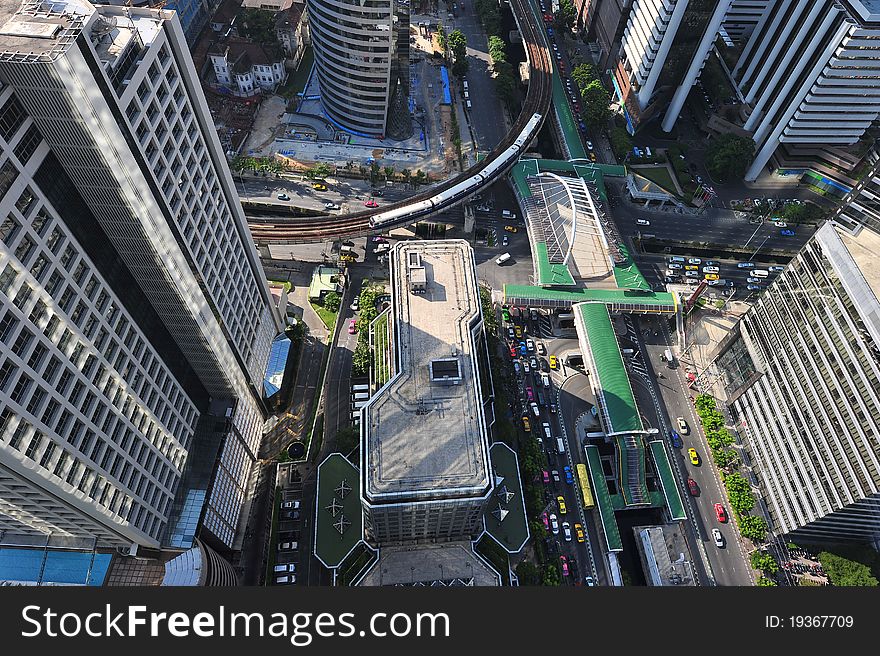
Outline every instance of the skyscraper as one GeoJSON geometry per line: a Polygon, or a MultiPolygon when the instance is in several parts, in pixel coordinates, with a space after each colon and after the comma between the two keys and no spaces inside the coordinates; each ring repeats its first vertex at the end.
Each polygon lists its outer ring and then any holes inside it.
{"type": "Polygon", "coordinates": [[[0,312],[0,530],[95,536],[101,544],[192,547],[195,534],[223,550],[232,545],[249,476],[259,445],[264,414],[260,390],[271,341],[280,326],[178,19],[164,10],[93,5],[83,0],[47,3],[0,0],[0,217],[0,312]]]}
{"type": "Polygon", "coordinates": [[[408,96],[409,68],[409,5],[396,0],[308,0],[309,19],[322,105],[327,115],[337,126],[354,133],[376,137],[408,137],[409,114],[405,102],[408,96]]]}
{"type": "Polygon", "coordinates": [[[854,234],[829,221],[818,231],[740,321],[735,331],[720,346],[715,364],[720,372],[728,406],[744,436],[749,458],[775,532],[803,538],[876,542],[880,535],[880,281],[876,263],[880,255],[880,235],[867,227],[854,234]]]}

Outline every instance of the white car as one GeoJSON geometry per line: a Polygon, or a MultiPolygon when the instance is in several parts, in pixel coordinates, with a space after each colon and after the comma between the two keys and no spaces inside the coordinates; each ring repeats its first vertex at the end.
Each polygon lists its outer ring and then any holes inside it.
{"type": "Polygon", "coordinates": [[[523,360],[522,367],[523,365],[523,371],[526,375],[530,373],[530,369],[529,365],[527,361],[523,360]]]}
{"type": "Polygon", "coordinates": [[[562,523],[562,529],[564,536],[565,541],[571,541],[572,535],[570,524],[567,521],[562,523]]]}
{"type": "Polygon", "coordinates": [[[718,528],[712,528],[712,536],[716,547],[723,548],[725,544],[724,538],[721,532],[718,528]]]}
{"type": "Polygon", "coordinates": [[[532,339],[527,339],[526,342],[526,346],[528,351],[530,352],[534,352],[535,350],[535,345],[532,339]]]}
{"type": "Polygon", "coordinates": [[[704,266],[702,270],[703,270],[704,273],[719,273],[720,271],[719,267],[715,266],[704,266]]]}
{"type": "Polygon", "coordinates": [[[650,226],[650,221],[642,218],[640,218],[636,220],[636,224],[638,225],[645,226],[650,226]]]}
{"type": "Polygon", "coordinates": [[[688,258],[688,264],[695,265],[700,265],[702,261],[701,258],[700,258],[690,257],[692,258],[688,258]]]}
{"type": "Polygon", "coordinates": [[[692,271],[687,271],[686,270],[685,275],[690,278],[695,278],[699,277],[699,272],[690,270],[692,271]]]}
{"type": "Polygon", "coordinates": [[[588,150],[592,151],[594,148],[594,147],[591,141],[587,140],[585,143],[588,149],[588,150]]]}
{"type": "Polygon", "coordinates": [[[773,222],[776,227],[783,228],[787,227],[787,223],[782,221],[775,221],[773,222]]]}
{"type": "Polygon", "coordinates": [[[286,201],[290,201],[290,196],[285,193],[281,193],[277,195],[278,200],[286,201]]]}
{"type": "Polygon", "coordinates": [[[281,508],[286,510],[289,509],[299,509],[300,505],[300,501],[296,500],[294,501],[287,501],[282,503],[281,508]]]}
{"type": "Polygon", "coordinates": [[[559,532],[559,524],[555,513],[551,513],[549,516],[549,519],[552,533],[556,536],[559,532]]]}
{"type": "Polygon", "coordinates": [[[336,210],[340,209],[340,205],[330,202],[326,202],[324,205],[325,209],[332,210],[336,210]]]}
{"type": "Polygon", "coordinates": [[[683,265],[679,263],[672,262],[667,264],[667,269],[678,270],[683,269],[683,265]]]}

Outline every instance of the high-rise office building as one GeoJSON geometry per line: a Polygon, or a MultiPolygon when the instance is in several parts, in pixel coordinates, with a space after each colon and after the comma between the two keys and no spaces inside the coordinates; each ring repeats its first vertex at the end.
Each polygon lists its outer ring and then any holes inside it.
{"type": "Polygon", "coordinates": [[[735,331],[720,345],[715,361],[728,405],[742,433],[763,502],[768,509],[773,531],[807,539],[876,542],[880,536],[880,283],[877,261],[880,256],[880,235],[867,227],[854,234],[831,221],[823,225],[740,321],[735,331]]]}
{"type": "Polygon", "coordinates": [[[736,43],[748,38],[766,10],[773,0],[732,0],[723,22],[723,27],[728,36],[736,43]]]}
{"type": "Polygon", "coordinates": [[[232,546],[264,418],[260,387],[271,341],[280,328],[236,191],[177,18],[166,10],[93,5],[83,0],[46,3],[4,0],[0,2],[0,216],[0,485],[0,531],[97,537],[99,544],[192,547],[195,535],[221,550],[232,546]]]}
{"type": "Polygon", "coordinates": [[[361,486],[367,534],[378,543],[463,539],[478,533],[484,507],[494,488],[494,478],[489,459],[488,429],[484,407],[491,395],[481,309],[473,252],[464,240],[401,243],[392,250],[390,259],[392,302],[387,319],[393,347],[392,375],[361,411],[361,486]]]}
{"type": "Polygon", "coordinates": [[[328,118],[338,126],[350,132],[367,136],[400,138],[409,136],[411,129],[408,110],[409,68],[409,4],[394,0],[308,0],[308,11],[322,106],[328,118]]]}

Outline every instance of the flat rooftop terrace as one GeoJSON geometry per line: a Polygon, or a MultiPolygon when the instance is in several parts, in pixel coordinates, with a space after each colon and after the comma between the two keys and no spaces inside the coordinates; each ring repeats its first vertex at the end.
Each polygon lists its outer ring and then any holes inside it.
{"type": "Polygon", "coordinates": [[[377,586],[446,586],[487,587],[500,585],[499,575],[475,554],[470,542],[453,542],[444,544],[411,546],[385,547],[381,549],[379,560],[360,582],[360,586],[370,587],[377,586]]]}
{"type": "Polygon", "coordinates": [[[364,469],[367,499],[374,503],[482,496],[491,484],[487,441],[472,328],[480,322],[481,312],[472,251],[468,243],[458,240],[399,243],[391,252],[391,268],[393,343],[398,372],[366,405],[364,469]],[[411,292],[411,283],[423,287],[423,293],[411,292]]]}

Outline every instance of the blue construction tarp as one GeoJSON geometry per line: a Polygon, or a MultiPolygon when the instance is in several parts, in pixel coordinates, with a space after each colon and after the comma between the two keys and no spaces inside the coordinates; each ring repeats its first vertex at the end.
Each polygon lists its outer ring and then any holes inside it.
{"type": "Polygon", "coordinates": [[[441,66],[440,70],[443,89],[443,102],[447,104],[451,104],[450,84],[448,72],[447,68],[445,66],[441,66]]]}

